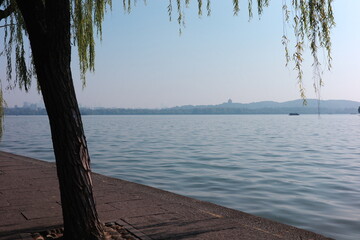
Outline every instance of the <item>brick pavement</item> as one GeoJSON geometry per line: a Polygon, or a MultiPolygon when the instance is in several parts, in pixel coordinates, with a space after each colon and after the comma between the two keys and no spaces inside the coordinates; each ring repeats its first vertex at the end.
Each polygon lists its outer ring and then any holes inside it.
{"type": "MultiPolygon", "coordinates": [[[[103,222],[117,222],[123,225],[134,234],[143,240],[156,239],[212,239],[216,240],[227,239],[264,239],[268,240],[291,239],[311,240],[329,239],[321,235],[235,210],[150,187],[93,173],[93,179],[95,196],[100,217],[103,222]]],[[[10,240],[31,239],[29,233],[58,227],[62,225],[61,206],[55,168],[55,164],[0,151],[0,240],[10,240]]]]}

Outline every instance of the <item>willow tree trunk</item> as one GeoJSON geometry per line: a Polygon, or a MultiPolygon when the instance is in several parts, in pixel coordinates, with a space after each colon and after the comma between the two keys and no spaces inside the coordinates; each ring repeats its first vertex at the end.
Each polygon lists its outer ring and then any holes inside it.
{"type": "Polygon", "coordinates": [[[70,66],[71,57],[70,34],[70,5],[69,0],[17,0],[17,4],[23,17],[29,36],[35,68],[49,119],[56,162],[58,178],[60,187],[61,199],[65,233],[64,235],[66,239],[84,240],[103,239],[103,228],[98,218],[93,196],[89,155],[73,84],[70,66]]]}

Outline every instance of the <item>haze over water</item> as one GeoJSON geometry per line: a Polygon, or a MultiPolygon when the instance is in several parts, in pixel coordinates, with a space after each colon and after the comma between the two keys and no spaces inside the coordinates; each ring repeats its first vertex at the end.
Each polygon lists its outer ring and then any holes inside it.
{"type": "MultiPolygon", "coordinates": [[[[170,115],[166,116],[84,116],[83,119],[94,171],[103,174],[148,185],[233,208],[326,235],[338,239],[360,239],[360,160],[360,117],[356,115],[302,115],[295,117],[280,115],[170,115]]],[[[54,162],[51,144],[47,116],[6,116],[5,121],[5,132],[0,146],[1,150],[54,162]]]]}

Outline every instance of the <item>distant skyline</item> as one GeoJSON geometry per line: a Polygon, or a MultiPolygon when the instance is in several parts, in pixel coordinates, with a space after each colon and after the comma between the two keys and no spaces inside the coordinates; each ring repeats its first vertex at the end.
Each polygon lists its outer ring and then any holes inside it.
{"type": "MultiPolygon", "coordinates": [[[[207,17],[205,11],[202,17],[197,16],[197,2],[193,1],[185,13],[186,26],[179,37],[176,12],[174,13],[172,22],[168,22],[167,1],[147,1],[147,7],[140,1],[130,14],[123,13],[122,1],[114,0],[113,9],[107,13],[103,28],[103,42],[97,41],[95,73],[87,74],[87,85],[83,90],[78,68],[77,50],[73,49],[72,64],[73,76],[79,104],[83,106],[94,107],[143,108],[161,108],[185,105],[210,105],[225,102],[230,98],[235,102],[245,103],[271,100],[281,102],[300,98],[295,71],[292,66],[285,67],[284,49],[281,43],[281,37],[283,33],[282,1],[272,1],[259,21],[255,11],[253,19],[249,22],[246,1],[242,1],[239,16],[233,16],[232,1],[212,1],[212,15],[207,17]]],[[[334,2],[334,11],[336,23],[332,37],[333,59],[333,67],[331,71],[324,74],[325,85],[321,91],[321,99],[339,99],[360,101],[360,45],[360,32],[355,30],[360,23],[357,11],[360,7],[360,1],[343,0],[334,2]]],[[[23,102],[41,103],[41,96],[37,94],[35,81],[33,81],[31,91],[27,93],[17,90],[4,90],[4,97],[10,108],[15,105],[22,106],[23,102]]],[[[311,58],[308,50],[305,55],[304,70],[304,81],[308,98],[315,98],[312,79],[311,58]]],[[[4,88],[6,87],[5,74],[5,62],[3,56],[0,60],[0,76],[4,88]]],[[[0,39],[4,33],[0,28],[0,39]]],[[[292,36],[289,28],[288,35],[292,36]]],[[[289,43],[292,48],[294,42],[289,43]]]]}
{"type": "MultiPolygon", "coordinates": [[[[279,103],[279,102],[268,101],[249,103],[235,103],[230,99],[226,102],[213,105],[187,105],[168,108],[148,108],[144,109],[138,108],[105,108],[101,107],[97,108],[90,108],[84,107],[80,108],[82,115],[151,115],[196,114],[280,114],[297,113],[292,115],[307,114],[357,114],[359,110],[360,102],[345,100],[326,100],[308,99],[305,107],[302,99],[283,102],[279,103]]],[[[46,115],[46,111],[43,106],[35,104],[25,103],[21,106],[17,106],[14,108],[5,108],[5,115],[46,115]]]]}

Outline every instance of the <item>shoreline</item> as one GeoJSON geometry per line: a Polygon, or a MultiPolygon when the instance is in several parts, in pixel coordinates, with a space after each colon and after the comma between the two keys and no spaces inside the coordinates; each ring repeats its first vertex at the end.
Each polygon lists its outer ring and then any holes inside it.
{"type": "MultiPolygon", "coordinates": [[[[232,209],[144,185],[93,173],[94,189],[95,197],[100,218],[104,222],[122,222],[128,230],[141,239],[320,239],[331,239],[315,233],[232,209]]],[[[27,239],[25,234],[61,226],[62,222],[61,209],[55,164],[39,160],[0,151],[0,212],[2,217],[0,221],[0,239],[27,239]]]]}

